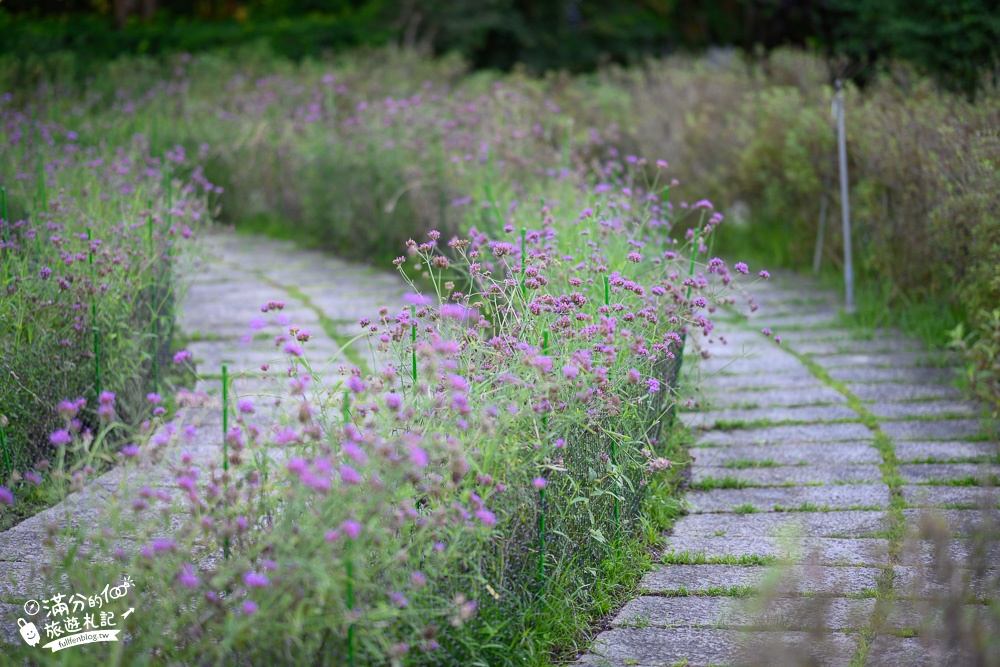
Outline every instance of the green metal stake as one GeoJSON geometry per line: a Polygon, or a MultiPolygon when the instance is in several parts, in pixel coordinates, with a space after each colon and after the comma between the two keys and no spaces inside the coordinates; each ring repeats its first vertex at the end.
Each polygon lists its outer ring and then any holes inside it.
{"type": "Polygon", "coordinates": [[[7,191],[5,186],[0,189],[0,206],[2,206],[2,213],[0,213],[0,218],[4,222],[3,233],[3,238],[4,242],[9,241],[8,221],[7,202],[7,191]]]}
{"type": "Polygon", "coordinates": [[[416,322],[415,305],[411,305],[411,316],[413,320],[413,324],[411,326],[411,349],[412,375],[413,383],[416,384],[417,380],[417,362],[415,349],[416,337],[416,322]]]}
{"type": "MultiPolygon", "coordinates": [[[[354,583],[353,562],[348,553],[347,555],[346,565],[347,579],[347,602],[349,613],[353,614],[354,608],[354,583]]],[[[355,662],[354,647],[354,634],[355,628],[352,622],[348,627],[347,641],[348,655],[348,664],[353,667],[355,662]]]]}
{"type": "Polygon", "coordinates": [[[539,489],[540,499],[540,506],[539,525],[540,529],[539,536],[539,543],[538,580],[540,585],[544,578],[545,533],[545,513],[544,509],[545,499],[545,488],[539,489]]]}
{"type": "Polygon", "coordinates": [[[5,466],[8,479],[12,473],[12,469],[9,452],[7,444],[5,432],[2,426],[0,426],[0,447],[3,451],[5,466]]]}
{"type": "MultiPolygon", "coordinates": [[[[229,468],[228,461],[228,447],[227,443],[228,425],[228,369],[227,364],[222,364],[222,419],[223,441],[223,470],[227,472],[229,468]]],[[[230,557],[230,540],[228,536],[224,538],[224,557],[227,561],[230,557]]]]}
{"type": "MultiPolygon", "coordinates": [[[[150,302],[153,347],[152,362],[152,370],[154,387],[154,391],[159,391],[159,371],[158,367],[159,355],[158,324],[158,309],[156,304],[157,286],[157,268],[155,260],[152,265],[152,278],[150,302]]],[[[151,258],[155,255],[155,250],[153,236],[153,222],[152,209],[153,203],[150,199],[148,202],[148,236],[151,258]]]]}
{"type": "MultiPolygon", "coordinates": [[[[91,303],[92,319],[92,326],[93,346],[95,358],[95,380],[97,397],[102,393],[102,385],[100,367],[99,338],[98,333],[97,318],[96,299],[92,297],[91,303]]],[[[93,253],[88,246],[88,260],[91,274],[92,286],[96,288],[96,282],[94,272],[93,253]]],[[[88,227],[87,234],[88,243],[92,237],[90,229],[88,227]]]]}
{"type": "Polygon", "coordinates": [[[526,298],[525,282],[526,264],[526,228],[522,226],[521,235],[521,270],[520,285],[522,297],[526,298]]]}
{"type": "MultiPolygon", "coordinates": [[[[549,333],[547,329],[543,331],[543,354],[547,356],[549,349],[549,333]]],[[[546,438],[548,434],[547,423],[547,416],[544,412],[542,415],[542,421],[543,429],[545,433],[546,438]]]]}
{"type": "MultiPolygon", "coordinates": [[[[605,305],[609,307],[610,305],[610,282],[608,276],[604,276],[604,293],[605,305]]],[[[614,518],[617,531],[619,526],[620,506],[620,502],[616,494],[615,496],[614,501],[614,518]]],[[[611,445],[612,452],[611,453],[612,462],[617,466],[617,449],[615,440],[612,438],[611,445]]]]}

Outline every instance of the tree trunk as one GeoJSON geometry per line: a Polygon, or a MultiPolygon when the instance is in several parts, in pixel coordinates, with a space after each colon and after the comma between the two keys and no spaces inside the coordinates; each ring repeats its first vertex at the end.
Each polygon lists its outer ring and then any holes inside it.
{"type": "Polygon", "coordinates": [[[129,16],[133,10],[135,0],[113,0],[113,10],[116,27],[119,29],[123,28],[126,24],[129,16]]]}

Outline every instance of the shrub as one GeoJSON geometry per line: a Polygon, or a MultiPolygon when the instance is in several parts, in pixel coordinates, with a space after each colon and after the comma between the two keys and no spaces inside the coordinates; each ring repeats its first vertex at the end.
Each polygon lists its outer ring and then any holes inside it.
{"type": "MultiPolygon", "coordinates": [[[[48,436],[63,421],[53,408],[60,400],[88,399],[93,407],[103,390],[117,394],[117,422],[121,428],[107,440],[117,443],[150,414],[145,399],[162,377],[158,369],[166,369],[176,292],[172,270],[175,245],[191,234],[194,219],[204,214],[203,197],[194,186],[178,182],[169,201],[163,191],[167,174],[161,161],[149,157],[145,140],[141,139],[111,147],[55,123],[37,120],[6,105],[0,108],[0,118],[11,139],[0,146],[0,163],[8,179],[3,183],[6,215],[0,214],[0,280],[0,371],[5,379],[0,388],[0,427],[3,431],[0,476],[8,485],[15,471],[51,461],[60,449],[48,436]]],[[[99,421],[96,407],[78,411],[76,428],[94,432],[99,421]]],[[[184,159],[172,153],[176,168],[189,169],[184,159]]]]}
{"type": "MultiPolygon", "coordinates": [[[[536,183],[526,198],[547,194],[545,206],[510,208],[514,221],[493,237],[476,229],[448,241],[434,230],[396,263],[407,279],[426,272],[430,295],[409,294],[410,307],[360,322],[372,346],[373,372],[343,368],[347,377],[327,386],[297,345],[285,345],[291,376],[290,420],[265,432],[242,400],[236,423],[222,439],[173,422],[131,456],[141,468],[124,472],[132,481],[102,530],[89,534],[87,558],[72,558],[63,550],[80,538],[60,536],[51,575],[60,588],[90,589],[127,571],[135,582],[136,617],[163,619],[155,631],[137,626],[126,649],[133,660],[351,663],[470,664],[543,664],[552,650],[569,650],[585,617],[567,621],[601,583],[598,577],[641,557],[643,496],[653,476],[670,467],[669,424],[685,330],[712,330],[708,310],[734,297],[736,284],[722,260],[700,260],[719,220],[706,201],[690,212],[666,206],[658,182],[643,182],[640,159],[607,161],[596,186],[566,174],[536,183]],[[166,456],[173,445],[183,453],[171,459],[171,491],[142,487],[142,466],[166,456]],[[683,216],[698,220],[687,241],[672,238],[683,216]],[[181,438],[202,443],[188,452],[181,438]]],[[[95,646],[79,659],[103,663],[111,649],[95,646]]]]}

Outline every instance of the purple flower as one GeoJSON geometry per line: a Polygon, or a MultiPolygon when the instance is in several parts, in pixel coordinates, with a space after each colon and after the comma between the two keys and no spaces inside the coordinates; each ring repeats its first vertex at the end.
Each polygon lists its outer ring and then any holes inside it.
{"type": "Polygon", "coordinates": [[[284,349],[285,353],[295,357],[301,357],[303,353],[303,348],[295,343],[290,342],[285,345],[284,349]]]}
{"type": "Polygon", "coordinates": [[[775,335],[774,340],[775,343],[780,345],[782,341],[781,337],[780,336],[776,336],[775,335]]]}
{"type": "Polygon", "coordinates": [[[138,455],[140,448],[134,444],[124,446],[120,452],[127,458],[132,458],[138,455]]]}
{"type": "Polygon", "coordinates": [[[264,328],[268,324],[264,318],[258,316],[251,319],[248,325],[250,329],[255,330],[259,330],[264,328]]]}
{"type": "Polygon", "coordinates": [[[408,606],[408,601],[405,596],[397,592],[393,592],[389,596],[393,603],[400,608],[404,608],[408,606]]]}
{"type": "Polygon", "coordinates": [[[407,303],[417,306],[427,306],[431,305],[431,300],[423,295],[414,293],[408,293],[403,295],[403,300],[407,303]]]}
{"type": "Polygon", "coordinates": [[[651,394],[659,393],[660,389],[660,385],[659,381],[653,378],[647,379],[648,391],[651,394]]]}
{"type": "Polygon", "coordinates": [[[60,429],[50,435],[50,441],[53,445],[60,446],[66,446],[72,443],[72,437],[66,429],[60,429]]]}
{"type": "Polygon", "coordinates": [[[749,275],[749,268],[747,264],[743,262],[737,262],[734,266],[735,270],[741,274],[745,275],[749,275]]]}
{"type": "Polygon", "coordinates": [[[579,370],[576,366],[571,365],[567,365],[563,367],[562,372],[563,376],[568,379],[574,379],[578,376],[579,370]]]}
{"type": "Polygon", "coordinates": [[[486,526],[493,526],[496,522],[496,518],[495,514],[485,509],[480,509],[475,512],[475,517],[486,526]]]}
{"type": "Polygon", "coordinates": [[[251,616],[258,611],[259,607],[258,604],[250,600],[245,600],[242,605],[242,612],[244,615],[251,616]]]}
{"type": "Polygon", "coordinates": [[[444,304],[440,306],[439,312],[442,317],[454,319],[464,319],[470,317],[474,312],[473,310],[459,304],[444,304]]]}
{"type": "Polygon", "coordinates": [[[339,469],[340,475],[344,482],[350,484],[361,484],[362,479],[358,472],[350,465],[342,464],[339,469]]]}
{"type": "Polygon", "coordinates": [[[251,571],[244,574],[243,581],[246,586],[250,588],[263,588],[268,586],[270,582],[266,575],[257,573],[251,571]]]}
{"type": "Polygon", "coordinates": [[[547,485],[547,480],[543,477],[536,477],[532,482],[532,484],[535,488],[540,490],[545,488],[547,485]]]}
{"type": "Polygon", "coordinates": [[[410,445],[410,460],[417,468],[423,468],[427,466],[429,462],[429,457],[426,451],[422,448],[416,445],[410,445]]]}
{"type": "Polygon", "coordinates": [[[427,585],[427,578],[424,574],[419,571],[414,571],[411,575],[411,581],[412,585],[416,588],[421,588],[427,585]]]}
{"type": "Polygon", "coordinates": [[[362,528],[360,524],[357,521],[349,519],[342,522],[341,529],[344,535],[351,539],[356,539],[360,536],[362,528]]]}
{"type": "Polygon", "coordinates": [[[256,411],[252,401],[246,398],[244,398],[239,400],[238,405],[238,409],[240,413],[245,414],[252,414],[256,411]]]}
{"type": "Polygon", "coordinates": [[[154,405],[162,402],[162,396],[156,393],[151,393],[146,396],[147,401],[154,405]]]}
{"type": "Polygon", "coordinates": [[[361,379],[361,378],[355,375],[351,375],[348,379],[346,384],[349,389],[353,392],[359,394],[363,392],[365,388],[364,382],[361,379]]]}
{"type": "Polygon", "coordinates": [[[769,272],[765,270],[761,270],[758,275],[765,280],[770,278],[770,274],[769,272]]]}
{"type": "Polygon", "coordinates": [[[402,405],[402,399],[400,395],[395,393],[389,393],[384,395],[384,400],[387,407],[393,410],[399,410],[402,405]]]}
{"type": "Polygon", "coordinates": [[[174,551],[176,548],[176,544],[172,539],[166,538],[159,538],[161,539],[156,539],[151,542],[151,547],[155,553],[162,553],[174,551]]]}
{"type": "Polygon", "coordinates": [[[331,530],[326,532],[325,537],[326,542],[333,542],[340,538],[340,534],[341,534],[339,530],[331,530]]]}
{"type": "Polygon", "coordinates": [[[627,255],[627,259],[631,262],[636,263],[640,263],[643,259],[641,254],[637,252],[631,252],[627,255]]]}
{"type": "Polygon", "coordinates": [[[102,391],[99,397],[99,402],[101,406],[107,406],[109,407],[114,405],[116,398],[115,394],[111,392],[107,391],[102,391]]]}
{"type": "Polygon", "coordinates": [[[762,334],[766,336],[771,336],[773,332],[770,328],[763,328],[762,330],[762,334]]]}
{"type": "Polygon", "coordinates": [[[14,505],[15,499],[13,493],[8,489],[6,487],[0,486],[0,505],[14,505]]]}
{"type": "Polygon", "coordinates": [[[39,271],[40,278],[44,280],[48,279],[51,275],[52,271],[48,266],[43,266],[39,271]]]}
{"type": "Polygon", "coordinates": [[[368,462],[368,456],[358,445],[348,442],[343,444],[342,448],[345,455],[359,464],[364,465],[368,462]]]}
{"type": "Polygon", "coordinates": [[[195,588],[200,584],[199,579],[196,575],[193,565],[187,563],[183,565],[181,570],[178,575],[178,582],[183,586],[190,588],[195,588]]]}
{"type": "Polygon", "coordinates": [[[176,353],[173,358],[173,363],[178,365],[186,361],[190,360],[192,356],[191,352],[185,350],[181,350],[176,353]]]}

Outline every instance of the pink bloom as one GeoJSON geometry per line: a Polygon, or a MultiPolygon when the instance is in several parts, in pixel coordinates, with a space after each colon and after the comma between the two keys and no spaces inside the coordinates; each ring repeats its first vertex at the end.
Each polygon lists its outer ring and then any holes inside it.
{"type": "Polygon", "coordinates": [[[351,519],[348,519],[341,523],[341,529],[346,536],[351,539],[357,539],[360,535],[362,528],[358,522],[351,519]]]}
{"type": "Polygon", "coordinates": [[[543,477],[538,477],[533,480],[532,484],[535,488],[540,490],[545,488],[547,485],[547,480],[543,477]]]}
{"type": "Polygon", "coordinates": [[[358,472],[351,466],[344,464],[341,465],[339,470],[341,477],[345,483],[352,484],[361,484],[362,479],[358,472]]]}
{"type": "Polygon", "coordinates": [[[66,446],[72,443],[72,437],[66,429],[60,429],[50,435],[50,442],[57,446],[66,446]]]}
{"type": "Polygon", "coordinates": [[[253,572],[246,572],[243,577],[243,581],[245,585],[251,588],[261,588],[266,587],[270,584],[268,577],[265,575],[253,572]]]}

